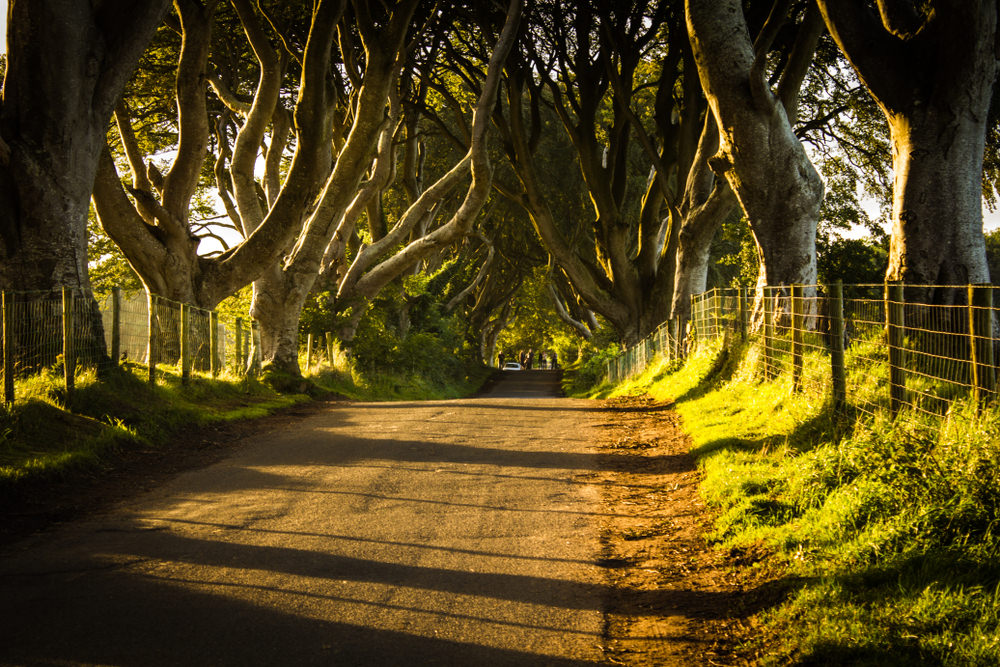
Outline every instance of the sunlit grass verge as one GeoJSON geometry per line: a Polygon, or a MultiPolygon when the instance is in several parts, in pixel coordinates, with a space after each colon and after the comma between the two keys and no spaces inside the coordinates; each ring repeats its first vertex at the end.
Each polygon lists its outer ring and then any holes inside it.
{"type": "Polygon", "coordinates": [[[766,383],[753,373],[754,355],[716,344],[699,349],[678,372],[664,374],[653,367],[645,375],[601,393],[644,393],[675,402],[703,471],[702,494],[717,516],[709,540],[742,567],[748,581],[777,578],[789,593],[781,604],[761,614],[746,653],[766,664],[824,664],[879,665],[911,664],[1000,665],[1000,411],[995,408],[980,410],[958,403],[933,429],[919,414],[893,421],[883,414],[859,423],[835,418],[826,399],[791,392],[787,376],[766,383]]]}
{"type": "Polygon", "coordinates": [[[16,403],[0,409],[0,493],[12,492],[26,483],[62,478],[71,474],[96,470],[112,459],[116,452],[128,447],[157,448],[189,427],[259,417],[308,398],[302,395],[279,393],[261,382],[247,378],[211,379],[194,375],[185,386],[169,368],[158,370],[158,382],[154,387],[141,378],[144,368],[113,370],[99,380],[92,371],[85,371],[76,376],[76,387],[67,408],[61,373],[45,372],[18,383],[16,403]]]}

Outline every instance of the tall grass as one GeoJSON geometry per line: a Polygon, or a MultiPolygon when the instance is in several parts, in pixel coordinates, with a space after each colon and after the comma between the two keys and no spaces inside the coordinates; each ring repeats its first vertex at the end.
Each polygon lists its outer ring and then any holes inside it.
{"type": "Polygon", "coordinates": [[[0,408],[0,494],[16,492],[24,484],[92,472],[126,448],[154,448],[165,445],[187,427],[265,416],[277,409],[326,395],[362,400],[449,398],[468,395],[476,390],[490,374],[490,369],[462,358],[434,359],[439,350],[428,345],[420,360],[403,369],[387,364],[366,363],[361,371],[352,359],[336,349],[332,362],[311,368],[305,377],[284,377],[270,371],[260,379],[229,375],[214,379],[195,372],[187,383],[182,383],[178,369],[160,365],[155,386],[145,381],[145,368],[131,363],[98,376],[92,369],[77,374],[75,391],[67,401],[61,367],[49,368],[17,382],[15,404],[0,408]]]}
{"type": "Polygon", "coordinates": [[[126,367],[108,373],[99,380],[93,371],[78,373],[75,389],[68,406],[60,373],[46,371],[19,382],[16,402],[0,409],[0,492],[14,492],[19,485],[96,469],[123,447],[159,447],[187,427],[263,416],[279,408],[306,400],[307,396],[281,394],[265,384],[250,378],[212,379],[195,374],[187,384],[182,384],[177,373],[161,368],[158,384],[151,385],[140,378],[142,367],[126,367]]]}
{"type": "Polygon", "coordinates": [[[307,373],[308,380],[322,390],[355,400],[375,401],[392,400],[420,400],[457,398],[473,394],[492,373],[491,369],[469,355],[454,354],[428,343],[420,355],[404,350],[379,362],[370,359],[358,364],[357,358],[344,352],[339,345],[334,343],[332,360],[325,358],[307,373]],[[398,362],[398,356],[406,357],[407,361],[404,365],[398,362]]]}
{"type": "Polygon", "coordinates": [[[791,392],[787,377],[763,383],[753,371],[754,359],[743,349],[714,345],[700,349],[675,373],[654,369],[624,385],[603,388],[600,394],[644,393],[675,402],[705,474],[701,492],[716,516],[709,542],[732,556],[750,582],[756,577],[778,578],[788,589],[786,600],[760,616],[761,630],[744,648],[764,664],[901,664],[1000,665],[1000,410],[956,403],[943,419],[914,413],[893,421],[884,412],[859,421],[834,417],[827,400],[791,392]]]}

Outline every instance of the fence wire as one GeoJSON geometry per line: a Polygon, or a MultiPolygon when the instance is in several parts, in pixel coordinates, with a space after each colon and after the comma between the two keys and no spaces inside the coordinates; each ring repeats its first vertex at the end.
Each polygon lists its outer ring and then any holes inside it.
{"type": "Polygon", "coordinates": [[[81,369],[104,370],[128,362],[154,368],[158,366],[174,366],[185,378],[190,372],[243,374],[258,369],[260,364],[259,333],[249,320],[238,318],[223,321],[213,312],[158,297],[150,297],[146,292],[117,290],[98,297],[88,291],[66,290],[60,292],[2,292],[2,334],[0,364],[6,401],[13,401],[13,383],[48,369],[62,370],[71,384],[73,375],[81,369]]]}
{"type": "Polygon", "coordinates": [[[662,331],[677,331],[675,326],[667,324],[608,363],[607,378],[615,383],[642,371],[667,349],[682,357],[702,344],[722,338],[725,345],[746,344],[753,377],[788,383],[790,390],[837,401],[838,380],[843,401],[864,415],[887,411],[923,427],[935,428],[936,419],[946,414],[956,400],[971,398],[981,403],[996,400],[1000,336],[997,308],[1000,298],[993,286],[923,286],[892,284],[887,285],[803,286],[768,287],[758,292],[744,289],[714,289],[692,297],[691,317],[685,338],[662,348],[657,343],[662,331]],[[844,351],[841,366],[836,365],[837,350],[844,351]]]}

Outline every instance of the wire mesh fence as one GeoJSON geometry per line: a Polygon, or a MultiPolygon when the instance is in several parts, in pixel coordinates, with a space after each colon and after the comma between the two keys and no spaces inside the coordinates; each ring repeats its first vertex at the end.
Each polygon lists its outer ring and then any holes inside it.
{"type": "MultiPolygon", "coordinates": [[[[871,415],[884,411],[922,427],[934,428],[936,420],[947,413],[955,401],[971,399],[979,403],[996,401],[1000,335],[994,286],[840,285],[829,285],[767,287],[758,292],[745,289],[716,289],[694,296],[687,335],[668,348],[681,358],[705,342],[723,339],[723,345],[745,344],[752,376],[766,380],[787,382],[791,391],[802,392],[871,415]]],[[[616,382],[642,371],[657,355],[650,356],[650,340],[659,340],[663,329],[676,331],[676,325],[665,324],[648,338],[608,363],[607,378],[616,382]]]]}
{"type": "Polygon", "coordinates": [[[89,368],[103,371],[129,362],[145,369],[151,382],[156,380],[158,366],[173,366],[186,382],[192,372],[242,374],[255,372],[260,366],[259,331],[255,323],[239,318],[222,322],[215,312],[149,295],[143,291],[128,292],[116,289],[100,298],[88,291],[64,289],[58,292],[2,292],[2,357],[0,363],[4,387],[4,401],[14,401],[15,382],[50,369],[62,371],[68,392],[72,389],[76,375],[82,369],[89,368]]]}
{"type": "Polygon", "coordinates": [[[637,344],[628,348],[619,356],[607,362],[607,378],[614,382],[619,382],[631,376],[645,368],[655,360],[661,358],[672,360],[680,358],[681,352],[675,329],[672,322],[665,322],[651,334],[637,344]]]}

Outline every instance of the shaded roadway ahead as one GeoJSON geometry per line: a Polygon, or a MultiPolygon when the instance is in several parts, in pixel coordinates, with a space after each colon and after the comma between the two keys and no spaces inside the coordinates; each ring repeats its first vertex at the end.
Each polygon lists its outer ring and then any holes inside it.
{"type": "Polygon", "coordinates": [[[557,372],[504,372],[488,394],[464,400],[392,403],[335,403],[291,426],[250,438],[230,459],[183,475],[107,514],[60,527],[9,547],[0,559],[0,664],[234,665],[277,664],[410,665],[578,665],[601,663],[602,607],[608,592],[599,566],[600,493],[595,483],[597,426],[602,417],[597,403],[557,397],[557,372]]]}

